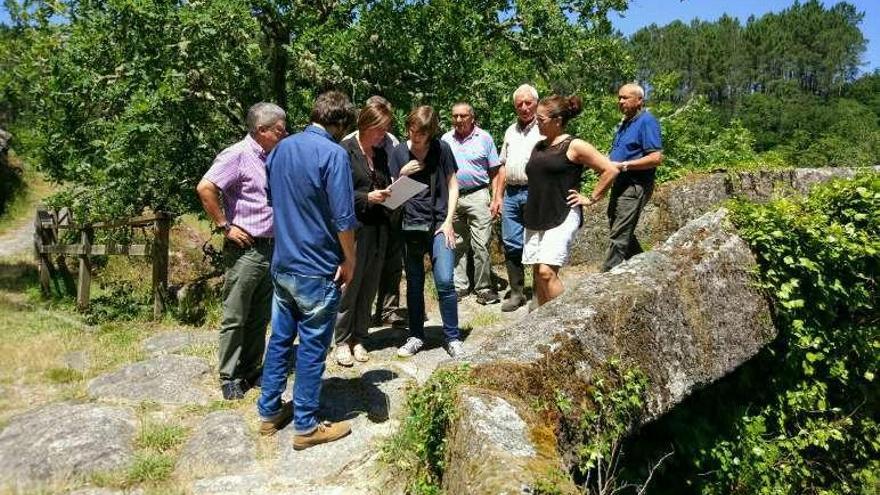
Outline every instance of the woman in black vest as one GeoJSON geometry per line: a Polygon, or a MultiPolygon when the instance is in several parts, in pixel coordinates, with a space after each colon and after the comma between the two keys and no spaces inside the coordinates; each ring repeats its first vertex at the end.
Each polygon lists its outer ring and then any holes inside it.
{"type": "Polygon", "coordinates": [[[559,268],[568,261],[571,242],[582,222],[582,206],[591,205],[599,201],[611,185],[618,172],[608,159],[587,142],[565,133],[567,122],[582,112],[582,100],[576,96],[565,97],[554,95],[540,100],[536,113],[537,123],[545,139],[536,145],[526,166],[529,188],[529,194],[524,211],[525,238],[524,242],[523,263],[532,265],[535,295],[539,307],[563,292],[563,287],[558,275],[559,268]],[[584,166],[601,174],[590,196],[580,194],[581,178],[584,166]]]}
{"type": "Polygon", "coordinates": [[[363,342],[368,336],[372,304],[377,292],[389,238],[389,213],[382,204],[391,193],[387,188],[390,183],[387,154],[381,144],[392,123],[391,111],[384,105],[367,105],[360,111],[358,119],[358,132],[340,143],[349,155],[353,181],[355,201],[355,212],[360,225],[356,232],[356,260],[354,276],[343,293],[335,328],[337,346],[335,356],[338,363],[343,366],[352,366],[354,361],[365,362],[369,357],[363,342]]]}

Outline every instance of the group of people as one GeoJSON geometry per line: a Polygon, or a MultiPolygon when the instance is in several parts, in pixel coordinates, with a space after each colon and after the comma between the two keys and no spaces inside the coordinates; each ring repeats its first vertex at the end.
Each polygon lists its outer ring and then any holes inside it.
{"type": "Polygon", "coordinates": [[[635,83],[621,86],[617,98],[623,117],[608,156],[566,132],[567,123],[583,111],[581,98],[553,95],[540,100],[536,88],[523,84],[512,94],[517,120],[506,130],[499,154],[490,133],[477,126],[473,106],[463,101],[452,106],[452,129],[441,136],[438,112],[428,105],[411,109],[405,120],[406,140],[399,141],[391,133],[394,112],[386,99],[374,95],[357,113],[346,95],[332,90],[316,98],[309,124],[302,132],[287,137],[285,110],[270,102],[253,104],[247,115],[248,135],[220,153],[196,188],[205,210],[224,237],[225,275],[219,349],[219,373],[224,399],[240,399],[252,387],[262,388],[258,404],[261,434],[271,435],[293,420],[295,450],[338,439],[351,432],[348,423],[319,422],[317,415],[325,360],[334,341],[336,361],[345,367],[368,360],[368,329],[375,318],[398,317],[399,283],[403,270],[406,277],[406,321],[410,334],[396,354],[410,358],[425,346],[425,254],[430,258],[446,350],[454,359],[463,353],[458,321],[458,301],[473,289],[480,305],[501,302],[493,284],[489,251],[493,220],[500,217],[510,292],[501,309],[510,312],[528,303],[525,287],[525,265],[532,265],[534,306],[545,304],[564,291],[558,272],[568,261],[570,246],[583,220],[583,207],[596,203],[611,189],[609,205],[610,245],[603,269],[608,270],[642,250],[634,235],[638,218],[653,189],[654,169],[663,161],[659,122],[643,108],[644,90],[635,83]],[[424,187],[397,209],[385,208],[394,180],[406,176],[424,187]],[[584,167],[595,171],[599,178],[589,195],[580,193],[584,167]],[[281,401],[291,364],[296,361],[292,403],[281,401]],[[468,252],[473,258],[473,281],[468,278],[468,252]],[[271,333],[267,343],[264,330],[271,320],[271,333]],[[345,135],[356,122],[356,132],[345,135]]]}

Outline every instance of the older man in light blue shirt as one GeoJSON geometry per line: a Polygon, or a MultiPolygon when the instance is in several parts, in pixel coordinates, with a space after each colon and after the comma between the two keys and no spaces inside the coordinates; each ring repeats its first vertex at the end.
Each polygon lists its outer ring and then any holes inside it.
{"type": "Polygon", "coordinates": [[[473,108],[467,103],[457,103],[452,108],[453,129],[441,138],[450,145],[458,166],[459,199],[456,209],[454,225],[455,233],[460,237],[456,247],[455,287],[460,298],[468,293],[467,260],[468,251],[473,251],[474,267],[474,290],[477,295],[477,302],[481,304],[492,304],[500,301],[491,280],[491,262],[489,254],[493,219],[500,214],[504,180],[503,174],[499,174],[500,164],[494,142],[490,134],[476,125],[473,108]],[[489,187],[493,190],[490,199],[489,187]]]}

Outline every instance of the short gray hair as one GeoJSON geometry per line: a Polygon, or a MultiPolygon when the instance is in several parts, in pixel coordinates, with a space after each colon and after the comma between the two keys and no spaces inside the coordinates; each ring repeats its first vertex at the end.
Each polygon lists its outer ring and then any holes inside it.
{"type": "Polygon", "coordinates": [[[276,104],[267,102],[260,102],[251,106],[248,111],[246,118],[246,122],[248,127],[248,131],[252,134],[256,133],[259,127],[268,126],[286,118],[286,114],[284,110],[276,104]]]}
{"type": "Polygon", "coordinates": [[[527,84],[521,84],[513,93],[512,98],[515,102],[517,95],[523,94],[527,94],[532,97],[535,101],[539,101],[539,95],[537,89],[531,85],[527,84]]]}
{"type": "Polygon", "coordinates": [[[627,89],[632,91],[637,96],[641,99],[645,99],[645,91],[643,87],[637,83],[633,82],[622,85],[621,89],[627,89]]]}

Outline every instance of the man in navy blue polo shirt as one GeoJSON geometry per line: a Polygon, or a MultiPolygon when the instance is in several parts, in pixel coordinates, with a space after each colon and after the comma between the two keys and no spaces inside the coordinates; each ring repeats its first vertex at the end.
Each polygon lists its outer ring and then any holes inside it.
{"type": "Polygon", "coordinates": [[[606,259],[603,265],[603,271],[607,271],[629,258],[643,251],[635,236],[635,229],[642,210],[652,194],[655,179],[656,169],[663,161],[661,132],[659,123],[655,117],[643,108],[644,96],[644,89],[636,84],[626,84],[618,90],[618,107],[624,115],[615,135],[609,158],[620,171],[614,182],[609,202],[608,213],[610,228],[610,244],[606,259]]]}
{"type": "Polygon", "coordinates": [[[274,288],[271,333],[264,360],[261,395],[257,405],[261,419],[260,434],[272,435],[293,419],[294,431],[293,448],[299,450],[338,439],[351,432],[347,422],[319,422],[317,416],[324,363],[332,338],[342,288],[351,281],[355,262],[354,230],[356,225],[352,179],[348,153],[337,143],[354,121],[354,109],[345,94],[331,91],[318,96],[312,111],[310,124],[305,130],[281,141],[267,159],[269,194],[274,213],[273,224],[276,242],[271,267],[274,288]],[[282,401],[281,397],[286,385],[294,338],[298,335],[293,403],[282,401]]]}

